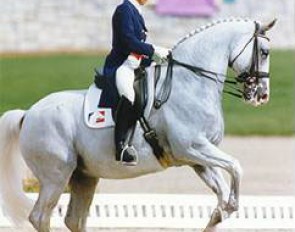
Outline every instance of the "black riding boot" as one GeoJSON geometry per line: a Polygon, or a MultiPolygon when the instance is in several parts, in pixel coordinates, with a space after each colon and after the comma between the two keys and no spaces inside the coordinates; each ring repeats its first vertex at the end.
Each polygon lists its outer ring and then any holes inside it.
{"type": "Polygon", "coordinates": [[[116,155],[116,160],[118,161],[122,161],[124,164],[129,165],[136,165],[137,158],[135,154],[130,153],[127,148],[124,144],[126,140],[127,136],[127,134],[130,128],[135,125],[137,119],[135,109],[134,111],[134,107],[132,104],[126,97],[122,96],[118,105],[116,115],[115,135],[116,155]]]}

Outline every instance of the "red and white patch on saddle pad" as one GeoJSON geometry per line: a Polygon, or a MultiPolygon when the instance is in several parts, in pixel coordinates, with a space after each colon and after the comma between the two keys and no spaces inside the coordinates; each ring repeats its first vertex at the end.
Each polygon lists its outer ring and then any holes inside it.
{"type": "Polygon", "coordinates": [[[111,108],[102,108],[98,107],[98,103],[99,104],[102,91],[95,86],[95,84],[94,84],[89,87],[84,100],[84,120],[87,126],[91,128],[100,128],[111,127],[115,125],[115,124],[112,117],[112,112],[111,108]]]}

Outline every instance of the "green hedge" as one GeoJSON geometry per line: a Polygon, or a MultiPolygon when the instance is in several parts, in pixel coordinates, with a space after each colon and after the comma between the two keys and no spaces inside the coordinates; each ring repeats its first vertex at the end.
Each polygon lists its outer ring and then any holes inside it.
{"type": "MultiPolygon", "coordinates": [[[[76,55],[62,54],[60,55],[45,55],[9,57],[2,57],[0,63],[1,72],[0,81],[0,112],[4,112],[11,109],[18,108],[26,109],[35,102],[46,95],[52,92],[68,89],[80,89],[87,88],[93,80],[94,68],[102,65],[104,60],[104,56],[94,55],[76,55]]],[[[294,99],[294,51],[273,51],[271,59],[271,100],[269,104],[261,107],[255,108],[227,95],[224,96],[224,111],[226,126],[226,134],[235,135],[293,135],[295,126],[294,118],[295,114],[294,99]]]]}

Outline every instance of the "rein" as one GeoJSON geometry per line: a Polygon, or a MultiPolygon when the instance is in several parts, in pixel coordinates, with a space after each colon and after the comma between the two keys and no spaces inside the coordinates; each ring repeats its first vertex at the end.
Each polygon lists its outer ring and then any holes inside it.
{"type": "Polygon", "coordinates": [[[227,75],[220,73],[204,69],[200,67],[190,65],[177,60],[173,58],[172,53],[169,54],[168,59],[168,64],[166,77],[162,86],[158,94],[155,99],[155,108],[158,109],[168,100],[171,93],[172,86],[172,82],[173,66],[176,65],[183,67],[189,70],[195,74],[206,78],[217,83],[225,84],[225,86],[232,90],[223,90],[224,93],[231,95],[238,98],[242,98],[249,99],[249,94],[252,89],[253,83],[257,84],[258,80],[262,78],[269,78],[269,73],[259,71],[259,60],[258,37],[269,39],[259,31],[260,27],[256,21],[255,24],[255,31],[253,35],[233,60],[229,62],[229,67],[233,67],[234,64],[237,60],[251,43],[254,39],[250,70],[242,73],[236,77],[227,75]],[[239,83],[244,83],[246,91],[241,90],[241,88],[236,86],[239,83]],[[218,79],[218,75],[226,78],[235,79],[222,81],[218,79]],[[212,77],[213,74],[216,78],[212,77]]]}

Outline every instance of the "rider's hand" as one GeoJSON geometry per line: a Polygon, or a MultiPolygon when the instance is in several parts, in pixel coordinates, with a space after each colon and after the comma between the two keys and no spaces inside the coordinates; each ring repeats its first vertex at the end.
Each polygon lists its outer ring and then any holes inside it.
{"type": "Polygon", "coordinates": [[[154,50],[154,53],[152,58],[157,64],[161,64],[165,62],[166,61],[167,61],[168,54],[172,51],[166,48],[155,46],[153,46],[154,50]]]}

